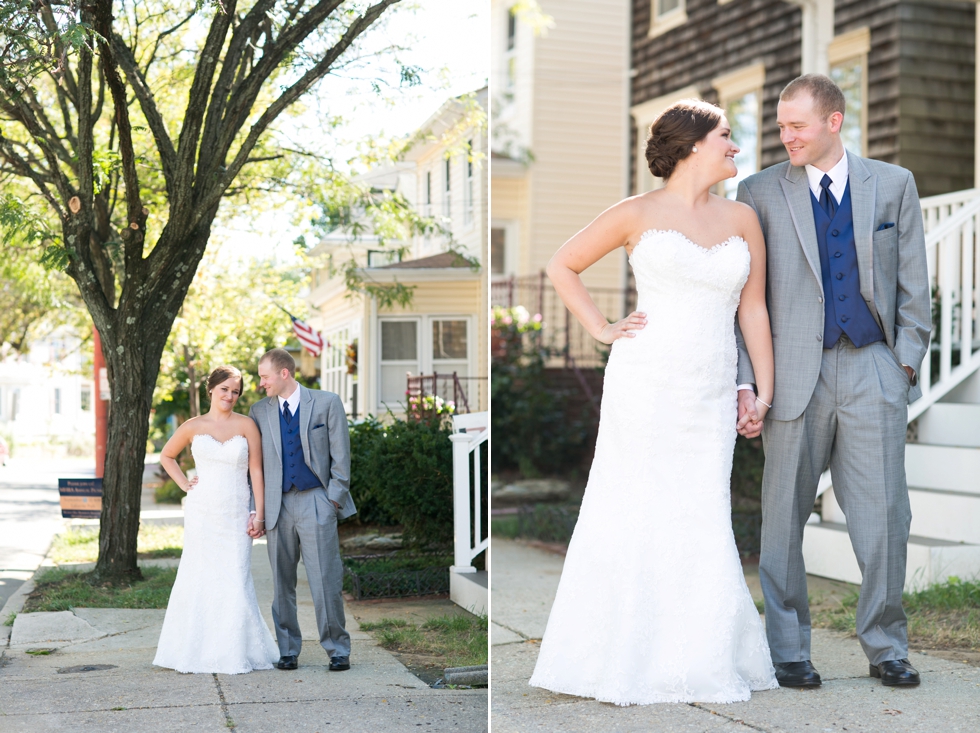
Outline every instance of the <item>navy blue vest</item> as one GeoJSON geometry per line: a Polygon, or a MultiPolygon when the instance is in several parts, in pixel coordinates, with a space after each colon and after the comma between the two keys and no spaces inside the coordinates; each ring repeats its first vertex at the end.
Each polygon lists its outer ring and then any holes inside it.
{"type": "Polygon", "coordinates": [[[279,410],[282,453],[282,464],[283,468],[282,489],[284,493],[292,489],[305,490],[322,486],[321,482],[305,463],[299,431],[300,422],[299,409],[291,417],[290,422],[286,421],[283,410],[279,410]]]}
{"type": "Polygon", "coordinates": [[[830,348],[836,344],[842,332],[846,334],[857,348],[883,339],[883,335],[860,292],[859,272],[854,234],[850,190],[849,183],[832,220],[828,216],[811,192],[811,201],[815,223],[821,268],[825,310],[824,348],[830,348]]]}

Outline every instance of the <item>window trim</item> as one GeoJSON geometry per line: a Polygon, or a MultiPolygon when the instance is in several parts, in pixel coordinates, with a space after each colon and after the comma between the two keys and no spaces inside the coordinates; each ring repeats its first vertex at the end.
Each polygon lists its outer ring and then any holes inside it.
{"type": "Polygon", "coordinates": [[[504,271],[500,273],[490,273],[492,280],[506,279],[516,274],[518,267],[517,259],[519,248],[520,221],[514,219],[491,219],[490,229],[501,229],[504,233],[504,271]]]}
{"type": "MultiPolygon", "coordinates": [[[[416,339],[418,374],[431,375],[434,368],[432,334],[432,322],[438,320],[448,320],[465,321],[467,325],[467,353],[466,358],[467,376],[477,376],[477,341],[479,337],[474,316],[470,314],[456,313],[429,313],[413,315],[378,315],[376,320],[375,355],[374,359],[377,376],[375,409],[404,410],[406,405],[404,401],[394,404],[385,403],[382,397],[382,331],[381,322],[398,321],[412,321],[417,324],[416,339]]],[[[396,360],[387,364],[397,366],[400,360],[396,360]]]]}
{"type": "Polygon", "coordinates": [[[659,0],[650,0],[650,21],[648,33],[648,38],[652,38],[658,36],[682,25],[686,23],[688,19],[686,11],[686,0],[679,0],[678,7],[663,14],[658,14],[657,9],[659,0]]]}
{"type": "Polygon", "coordinates": [[[836,36],[827,48],[828,74],[833,67],[857,60],[862,63],[861,95],[862,99],[861,118],[861,149],[860,154],[863,158],[868,156],[868,58],[871,46],[870,26],[863,26],[836,36]]]}
{"type": "MultiPolygon", "coordinates": [[[[766,72],[765,64],[761,61],[714,78],[711,84],[718,94],[718,106],[725,110],[729,103],[753,92],[757,94],[758,103],[757,110],[756,155],[755,172],[761,171],[763,121],[762,114],[763,100],[766,72]]],[[[723,195],[725,181],[718,183],[719,195],[723,195]]]]}

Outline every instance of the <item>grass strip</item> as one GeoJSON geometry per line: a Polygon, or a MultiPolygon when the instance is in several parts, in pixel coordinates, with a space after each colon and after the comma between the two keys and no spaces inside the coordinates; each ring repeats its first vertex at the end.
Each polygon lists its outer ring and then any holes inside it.
{"type": "MultiPolygon", "coordinates": [[[[70,529],[56,536],[48,556],[53,562],[61,564],[68,563],[95,562],[98,558],[99,529],[95,527],[82,527],[70,529]]],[[[137,540],[137,550],[139,558],[180,558],[182,551],[184,530],[182,525],[161,525],[141,523],[137,540]]]]}
{"type": "MultiPolygon", "coordinates": [[[[909,644],[926,649],[966,649],[980,652],[980,582],[963,581],[952,575],[946,582],[933,585],[921,591],[903,594],[903,603],[908,619],[909,644]]],[[[839,606],[817,613],[814,618],[815,625],[855,635],[856,608],[859,597],[857,593],[851,593],[842,599],[839,606]]]]}
{"type": "Polygon", "coordinates": [[[93,583],[92,573],[82,573],[62,568],[53,568],[35,579],[35,588],[27,598],[22,612],[53,611],[63,611],[78,607],[103,608],[166,609],[177,568],[142,567],[143,580],[122,586],[93,583]]]}
{"type": "Polygon", "coordinates": [[[413,654],[420,654],[443,657],[445,667],[484,665],[488,663],[488,617],[457,614],[450,614],[432,618],[420,624],[413,624],[404,620],[384,618],[376,622],[361,622],[360,629],[373,632],[380,645],[387,650],[413,654]]]}

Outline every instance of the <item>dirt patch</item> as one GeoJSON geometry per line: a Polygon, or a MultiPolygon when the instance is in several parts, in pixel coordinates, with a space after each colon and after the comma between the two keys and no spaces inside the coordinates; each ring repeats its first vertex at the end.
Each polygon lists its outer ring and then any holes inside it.
{"type": "MultiPolygon", "coordinates": [[[[418,625],[432,618],[449,615],[470,615],[444,595],[408,598],[378,599],[359,601],[347,600],[346,604],[351,614],[358,622],[377,623],[384,619],[392,619],[403,620],[411,624],[418,625]]],[[[443,677],[443,672],[447,665],[443,656],[397,651],[390,652],[412,673],[428,685],[431,686],[443,677]]]]}
{"type": "Polygon", "coordinates": [[[917,653],[966,664],[976,667],[980,667],[980,652],[954,649],[912,649],[917,653]]]}

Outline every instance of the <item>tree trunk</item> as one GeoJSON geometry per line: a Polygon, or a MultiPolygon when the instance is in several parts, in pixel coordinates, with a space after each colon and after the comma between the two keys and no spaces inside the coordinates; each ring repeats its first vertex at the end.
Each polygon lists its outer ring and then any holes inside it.
{"type": "Polygon", "coordinates": [[[152,399],[161,356],[169,331],[169,324],[148,323],[146,318],[143,323],[137,322],[103,340],[103,347],[111,388],[108,434],[100,525],[99,556],[94,576],[99,582],[122,583],[142,578],[137,561],[137,537],[139,528],[142,485],[152,399]]]}
{"type": "Polygon", "coordinates": [[[196,369],[193,362],[190,357],[188,348],[184,345],[183,349],[189,384],[189,414],[192,419],[200,415],[200,403],[199,384],[196,369]]]}

